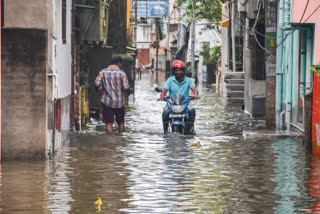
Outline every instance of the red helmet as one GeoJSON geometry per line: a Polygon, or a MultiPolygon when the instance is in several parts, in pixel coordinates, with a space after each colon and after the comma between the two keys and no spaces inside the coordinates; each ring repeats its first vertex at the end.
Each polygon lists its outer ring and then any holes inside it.
{"type": "Polygon", "coordinates": [[[184,72],[185,68],[185,65],[183,61],[177,60],[175,62],[174,60],[173,67],[173,73],[177,67],[178,68],[179,68],[183,70],[184,72]]]}

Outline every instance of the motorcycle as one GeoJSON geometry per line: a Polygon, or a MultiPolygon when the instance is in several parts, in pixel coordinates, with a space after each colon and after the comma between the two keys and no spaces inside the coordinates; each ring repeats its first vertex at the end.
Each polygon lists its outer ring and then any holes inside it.
{"type": "MultiPolygon", "coordinates": [[[[168,132],[184,134],[187,135],[187,134],[195,135],[194,127],[192,127],[192,132],[188,133],[188,127],[189,113],[188,108],[190,101],[194,99],[193,96],[183,97],[185,96],[179,95],[175,95],[171,97],[167,96],[163,101],[166,101],[167,104],[166,107],[169,112],[169,123],[168,132]]],[[[157,87],[156,91],[161,93],[162,89],[157,87]]],[[[159,98],[158,101],[160,100],[159,98]]]]}

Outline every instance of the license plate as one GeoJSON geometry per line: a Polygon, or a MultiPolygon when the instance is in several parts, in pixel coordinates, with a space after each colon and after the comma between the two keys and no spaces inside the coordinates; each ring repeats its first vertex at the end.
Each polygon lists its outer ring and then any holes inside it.
{"type": "Polygon", "coordinates": [[[168,116],[170,117],[168,118],[182,118],[186,116],[183,114],[172,114],[168,116]]]}

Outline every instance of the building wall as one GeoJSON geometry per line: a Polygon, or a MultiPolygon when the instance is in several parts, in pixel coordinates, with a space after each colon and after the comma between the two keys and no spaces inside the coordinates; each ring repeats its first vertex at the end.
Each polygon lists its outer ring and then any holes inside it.
{"type": "Polygon", "coordinates": [[[62,40],[62,8],[61,10],[62,5],[61,0],[54,0],[53,8],[54,14],[52,46],[52,69],[54,74],[56,75],[55,79],[54,98],[63,98],[71,94],[71,65],[72,61],[71,52],[71,32],[72,34],[71,25],[71,8],[72,0],[66,0],[67,6],[66,13],[66,43],[64,44],[62,40]]]}
{"type": "Polygon", "coordinates": [[[47,58],[47,33],[45,30],[33,29],[2,29],[3,38],[5,38],[5,42],[2,43],[2,82],[2,134],[1,138],[2,144],[2,159],[45,159],[47,155],[47,137],[46,133],[47,123],[47,108],[46,85],[47,74],[46,70],[47,58]]]}
{"type": "MultiPolygon", "coordinates": [[[[320,9],[316,10],[314,13],[315,9],[319,6],[319,0],[310,0],[305,13],[301,22],[304,23],[311,23],[315,24],[315,36],[314,38],[320,38],[320,9]]],[[[308,0],[301,0],[297,1],[293,1],[292,10],[292,22],[295,23],[299,23],[302,16],[308,0]]],[[[314,50],[315,55],[314,58],[315,62],[313,63],[316,64],[320,63],[320,41],[319,39],[315,39],[314,50]]]]}
{"type": "Polygon", "coordinates": [[[151,34],[152,36],[151,31],[152,33],[151,25],[147,24],[143,24],[145,25],[138,25],[136,28],[136,33],[137,31],[136,38],[136,48],[139,49],[145,49],[150,48],[150,44],[152,39],[151,34]]]}
{"type": "Polygon", "coordinates": [[[4,0],[4,27],[25,28],[30,28],[47,29],[47,1],[43,0],[4,0]]]}
{"type": "Polygon", "coordinates": [[[92,47],[88,49],[88,61],[89,73],[88,92],[89,108],[91,109],[96,108],[100,108],[101,106],[100,102],[101,104],[100,98],[98,94],[95,89],[95,80],[98,75],[100,71],[106,68],[111,64],[112,58],[112,50],[111,48],[103,47],[92,47]]]}
{"type": "Polygon", "coordinates": [[[112,46],[113,48],[113,52],[116,53],[126,53],[127,41],[127,20],[126,16],[127,12],[127,0],[118,0],[116,1],[112,1],[110,5],[109,12],[109,20],[108,41],[108,46],[112,46]]]}
{"type": "Polygon", "coordinates": [[[149,48],[147,49],[139,49],[138,51],[137,58],[140,66],[145,65],[145,66],[149,64],[150,62],[150,50],[149,48]]]}

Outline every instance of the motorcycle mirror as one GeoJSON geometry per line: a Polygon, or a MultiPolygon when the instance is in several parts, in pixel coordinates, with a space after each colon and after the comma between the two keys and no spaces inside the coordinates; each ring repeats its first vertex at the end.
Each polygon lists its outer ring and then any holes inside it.
{"type": "Polygon", "coordinates": [[[155,91],[159,92],[162,92],[163,89],[159,87],[157,87],[156,86],[155,91]]]}

